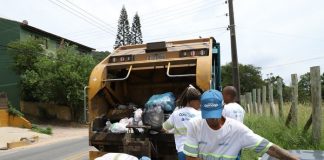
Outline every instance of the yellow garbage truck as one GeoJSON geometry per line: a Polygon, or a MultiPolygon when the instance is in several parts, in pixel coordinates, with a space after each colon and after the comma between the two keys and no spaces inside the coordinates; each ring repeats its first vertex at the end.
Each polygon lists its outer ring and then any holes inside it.
{"type": "MultiPolygon", "coordinates": [[[[112,123],[117,122],[126,117],[133,117],[134,108],[128,106],[134,105],[138,108],[143,108],[148,99],[153,95],[171,92],[177,97],[181,94],[186,87],[191,84],[203,91],[210,89],[216,89],[220,90],[221,77],[220,58],[220,44],[212,37],[209,38],[204,38],[174,41],[170,41],[154,42],[145,44],[121,46],[115,50],[106,58],[95,66],[90,76],[86,92],[87,99],[85,103],[87,110],[86,114],[89,124],[89,145],[94,146],[98,151],[89,151],[89,158],[94,159],[106,153],[125,153],[139,157],[142,156],[147,156],[154,160],[164,160],[177,159],[177,155],[175,147],[174,136],[170,133],[157,133],[146,132],[138,133],[131,131],[132,126],[127,133],[112,133],[107,130],[107,122],[112,123]]],[[[142,126],[138,127],[144,130],[149,130],[150,126],[142,126]]]]}

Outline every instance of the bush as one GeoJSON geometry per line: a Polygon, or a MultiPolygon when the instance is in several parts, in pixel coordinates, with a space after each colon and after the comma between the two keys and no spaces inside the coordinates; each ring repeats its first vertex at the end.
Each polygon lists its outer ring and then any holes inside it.
{"type": "Polygon", "coordinates": [[[42,128],[38,126],[33,124],[32,127],[32,129],[31,130],[35,132],[49,135],[52,135],[52,129],[50,127],[44,128],[42,128]]]}
{"type": "Polygon", "coordinates": [[[14,66],[17,72],[21,77],[22,99],[28,101],[51,103],[70,106],[73,120],[77,120],[83,104],[83,88],[87,85],[89,76],[91,71],[95,65],[95,59],[90,55],[81,53],[73,46],[67,45],[63,48],[58,49],[55,53],[48,53],[40,47],[39,42],[34,40],[29,39],[29,40],[21,42],[14,42],[9,44],[10,48],[9,51],[13,56],[15,61],[14,66]],[[20,54],[25,52],[29,54],[20,54]]]}
{"type": "Polygon", "coordinates": [[[18,116],[18,117],[22,117],[25,115],[23,113],[18,110],[9,103],[8,106],[9,106],[8,111],[9,115],[18,116]]]}

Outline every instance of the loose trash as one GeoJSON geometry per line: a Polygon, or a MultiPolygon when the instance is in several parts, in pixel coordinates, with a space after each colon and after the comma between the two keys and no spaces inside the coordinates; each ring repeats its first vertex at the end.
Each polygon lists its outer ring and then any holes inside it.
{"type": "Polygon", "coordinates": [[[164,121],[164,113],[161,107],[162,106],[159,106],[155,107],[145,108],[143,112],[143,121],[144,125],[149,125],[154,130],[160,131],[161,127],[162,129],[162,124],[164,121]]]}
{"type": "Polygon", "coordinates": [[[175,107],[175,97],[173,93],[172,92],[168,92],[163,94],[157,95],[155,95],[151,96],[145,105],[145,108],[153,108],[157,106],[161,106],[161,108],[165,111],[170,112],[168,111],[173,111],[175,107]]]}

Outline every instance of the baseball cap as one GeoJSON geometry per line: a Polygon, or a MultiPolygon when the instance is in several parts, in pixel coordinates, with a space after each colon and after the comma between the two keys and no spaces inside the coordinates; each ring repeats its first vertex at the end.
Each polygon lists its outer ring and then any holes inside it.
{"type": "Polygon", "coordinates": [[[203,119],[214,118],[220,118],[222,117],[223,103],[223,97],[221,92],[216,90],[213,90],[213,89],[204,92],[201,97],[201,107],[202,117],[203,119]]]}

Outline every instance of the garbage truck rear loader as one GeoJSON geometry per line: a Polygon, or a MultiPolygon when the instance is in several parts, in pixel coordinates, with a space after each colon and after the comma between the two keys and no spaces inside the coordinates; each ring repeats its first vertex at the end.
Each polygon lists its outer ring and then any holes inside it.
{"type": "MultiPolygon", "coordinates": [[[[94,68],[90,76],[87,91],[87,98],[89,130],[89,142],[90,146],[94,146],[98,151],[90,151],[89,155],[91,160],[106,153],[125,153],[137,156],[147,156],[157,160],[166,160],[177,159],[177,156],[173,134],[163,133],[158,133],[152,134],[151,132],[137,133],[132,132],[124,133],[114,133],[107,131],[107,126],[106,122],[112,123],[117,122],[126,117],[132,117],[134,110],[132,106],[139,108],[143,108],[147,100],[153,95],[172,92],[177,98],[190,83],[203,91],[213,88],[220,90],[220,45],[212,38],[205,38],[175,41],[157,42],[138,45],[122,46],[117,49],[94,68]]],[[[144,130],[149,130],[149,126],[143,126],[144,130]]]]}

